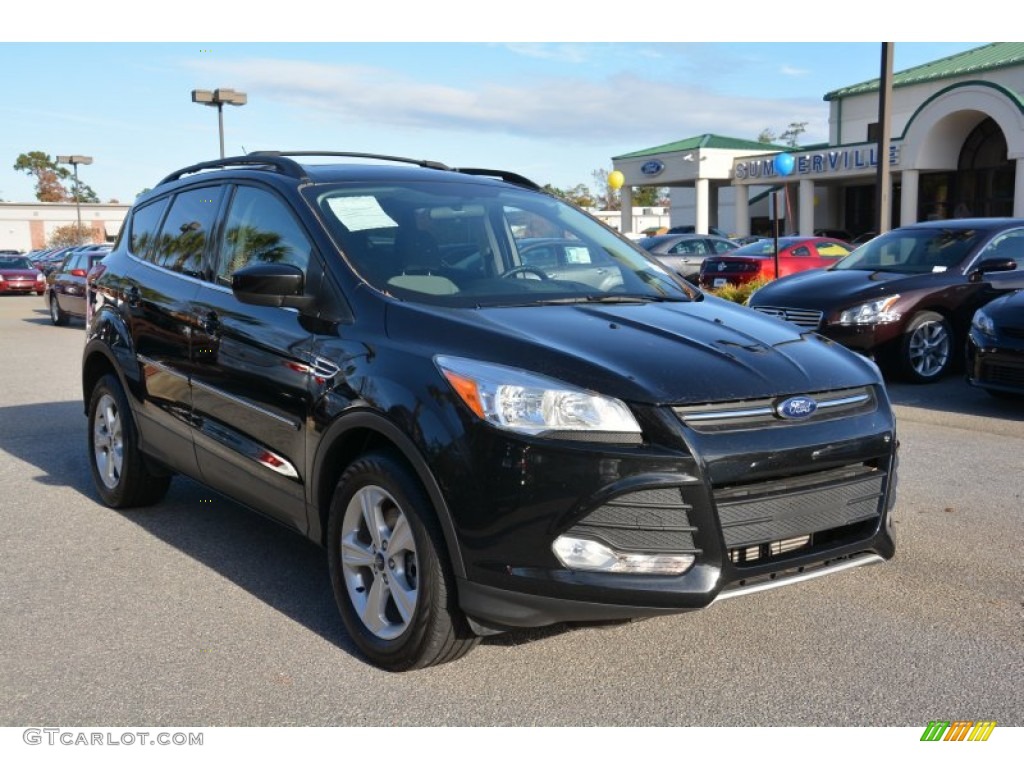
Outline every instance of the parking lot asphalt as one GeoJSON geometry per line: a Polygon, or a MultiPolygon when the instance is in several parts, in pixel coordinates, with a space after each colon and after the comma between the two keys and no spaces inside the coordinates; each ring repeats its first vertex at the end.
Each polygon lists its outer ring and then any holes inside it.
{"type": "Polygon", "coordinates": [[[2,296],[0,300],[0,686],[0,724],[223,726],[278,725],[598,725],[602,726],[705,725],[920,726],[933,719],[994,719],[1001,725],[1024,725],[1024,558],[1024,408],[990,398],[954,376],[932,387],[890,386],[903,443],[894,561],[715,605],[704,611],[599,630],[559,627],[495,636],[459,662],[414,673],[391,675],[367,665],[354,651],[334,607],[324,555],[317,547],[195,482],[178,477],[164,502],[145,510],[115,511],[100,505],[89,475],[78,369],[84,335],[81,324],[52,328],[39,298],[2,296]]]}

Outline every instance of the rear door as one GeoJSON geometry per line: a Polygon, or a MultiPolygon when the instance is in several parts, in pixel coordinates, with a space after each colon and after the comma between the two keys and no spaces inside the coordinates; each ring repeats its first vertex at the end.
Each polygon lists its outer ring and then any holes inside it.
{"type": "Polygon", "coordinates": [[[312,334],[296,309],[245,305],[231,293],[231,276],[236,270],[255,262],[288,263],[308,273],[313,253],[312,241],[285,200],[267,187],[240,184],[232,190],[218,236],[212,270],[191,302],[190,311],[197,326],[192,355],[192,390],[196,450],[203,479],[210,485],[303,531],[308,527],[304,504],[305,428],[309,405],[309,364],[312,334]]]}
{"type": "Polygon", "coordinates": [[[159,199],[135,212],[128,247],[139,262],[126,276],[123,289],[140,375],[139,425],[146,452],[181,471],[197,476],[199,471],[192,442],[190,376],[192,338],[195,328],[192,303],[201,286],[200,277],[223,192],[221,185],[185,189],[172,197],[159,199]]]}

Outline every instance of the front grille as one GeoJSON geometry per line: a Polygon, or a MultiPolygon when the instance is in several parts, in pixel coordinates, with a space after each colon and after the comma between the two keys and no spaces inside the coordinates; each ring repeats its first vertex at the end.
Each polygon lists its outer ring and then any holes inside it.
{"type": "Polygon", "coordinates": [[[982,381],[1002,385],[1020,387],[1024,387],[1024,366],[1016,366],[996,363],[987,361],[982,365],[981,377],[982,381]]]}
{"type": "Polygon", "coordinates": [[[840,528],[880,517],[887,473],[871,465],[853,465],[847,467],[790,478],[741,485],[716,488],[714,494],[726,547],[735,549],[786,541],[807,535],[840,528]]]}
{"type": "Polygon", "coordinates": [[[570,535],[601,540],[618,551],[654,553],[699,553],[692,538],[696,528],[690,525],[688,514],[693,508],[684,502],[679,488],[673,487],[638,491],[615,497],[591,512],[565,533],[570,535]]]}
{"type": "Polygon", "coordinates": [[[752,308],[758,311],[794,324],[800,327],[815,330],[820,328],[823,316],[823,312],[814,310],[760,306],[752,308]]]}
{"type": "Polygon", "coordinates": [[[735,401],[673,407],[673,411],[689,427],[699,432],[716,432],[791,426],[871,412],[877,408],[877,402],[872,387],[858,387],[849,389],[810,393],[806,394],[815,400],[818,409],[809,417],[801,419],[784,419],[778,415],[777,406],[786,400],[786,396],[753,400],[735,401]]]}

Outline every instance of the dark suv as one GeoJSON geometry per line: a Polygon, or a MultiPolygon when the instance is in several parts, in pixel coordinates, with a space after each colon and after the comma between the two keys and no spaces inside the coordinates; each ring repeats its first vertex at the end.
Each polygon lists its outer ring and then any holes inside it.
{"type": "Polygon", "coordinates": [[[730,597],[890,558],[897,443],[893,415],[878,371],[870,361],[790,325],[702,294],[607,227],[516,174],[345,153],[255,153],[178,170],[136,202],[113,250],[90,275],[94,306],[84,353],[83,378],[91,468],[100,496],[114,508],[155,503],[175,473],[188,474],[325,546],[336,600],[348,631],[364,655],[383,668],[402,670],[457,659],[486,634],[562,622],[611,622],[688,611],[730,597]],[[597,269],[531,264],[522,255],[539,238],[577,241],[572,258],[601,258],[597,269]],[[312,156],[334,155],[331,166],[311,164],[312,156]]]}

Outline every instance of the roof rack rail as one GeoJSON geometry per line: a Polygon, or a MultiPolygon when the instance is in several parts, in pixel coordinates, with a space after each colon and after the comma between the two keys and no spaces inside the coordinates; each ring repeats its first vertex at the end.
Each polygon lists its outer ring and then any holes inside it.
{"type": "Polygon", "coordinates": [[[280,157],[270,154],[265,154],[260,157],[253,157],[254,152],[249,155],[229,157],[195,164],[171,173],[160,181],[157,186],[177,180],[186,175],[206,170],[250,166],[270,166],[279,172],[303,180],[308,180],[305,171],[300,164],[285,157],[280,157]]]}
{"type": "Polygon", "coordinates": [[[487,176],[498,178],[504,181],[531,189],[540,192],[543,188],[531,180],[521,175],[512,172],[492,169],[472,168],[455,168],[456,172],[472,175],[487,176]]]}
{"type": "Polygon", "coordinates": [[[356,158],[383,160],[411,164],[426,168],[441,170],[451,170],[448,166],[437,161],[427,160],[418,160],[404,157],[369,153],[326,151],[287,151],[263,150],[250,152],[249,157],[314,157],[318,156],[329,157],[356,158]]]}

